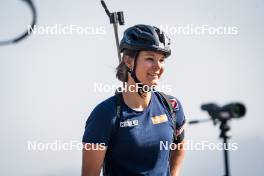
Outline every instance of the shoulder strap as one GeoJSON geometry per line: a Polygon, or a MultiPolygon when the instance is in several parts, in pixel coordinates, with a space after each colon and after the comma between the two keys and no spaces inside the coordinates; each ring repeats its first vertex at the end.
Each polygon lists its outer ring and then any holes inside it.
{"type": "Polygon", "coordinates": [[[171,116],[173,119],[175,116],[175,111],[168,97],[165,93],[161,92],[158,92],[157,90],[157,95],[161,102],[164,104],[171,116]]]}
{"type": "Polygon", "coordinates": [[[176,137],[177,132],[176,125],[176,114],[174,109],[171,103],[169,98],[165,93],[157,91],[158,95],[158,97],[162,99],[161,101],[165,104],[166,107],[172,118],[173,125],[174,131],[173,137],[176,141],[177,139],[177,135],[176,137]]]}
{"type": "MultiPolygon", "coordinates": [[[[116,107],[115,111],[116,115],[116,118],[114,120],[114,126],[111,131],[110,138],[109,146],[107,150],[108,155],[109,154],[112,152],[112,148],[111,143],[112,143],[114,139],[113,139],[115,134],[116,134],[119,128],[120,124],[121,115],[122,111],[121,112],[122,106],[123,101],[122,94],[123,93],[117,92],[115,94],[116,107]]],[[[106,176],[106,160],[105,158],[103,165],[103,176],[106,176]]]]}
{"type": "Polygon", "coordinates": [[[121,117],[121,108],[123,101],[122,94],[121,93],[117,93],[115,96],[116,100],[116,115],[117,119],[120,119],[121,117]]]}
{"type": "Polygon", "coordinates": [[[116,104],[116,116],[114,124],[114,129],[112,129],[111,133],[111,137],[113,137],[116,133],[118,130],[120,125],[120,121],[122,113],[122,109],[123,101],[122,93],[117,93],[115,94],[116,104]]]}
{"type": "Polygon", "coordinates": [[[174,110],[170,101],[168,97],[165,93],[161,92],[158,92],[162,97],[164,101],[162,102],[164,102],[166,107],[167,107],[170,112],[170,113],[174,114],[174,110]]]}

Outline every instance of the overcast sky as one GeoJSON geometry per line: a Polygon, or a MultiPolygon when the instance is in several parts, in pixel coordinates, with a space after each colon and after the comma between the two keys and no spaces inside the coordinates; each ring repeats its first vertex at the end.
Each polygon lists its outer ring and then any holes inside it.
{"type": "MultiPolygon", "coordinates": [[[[34,0],[38,14],[37,28],[39,33],[34,34],[19,44],[0,47],[0,135],[1,142],[0,149],[0,174],[11,176],[47,176],[65,176],[80,175],[81,159],[81,151],[76,149],[71,151],[33,151],[28,149],[28,142],[47,143],[56,142],[67,143],[71,141],[81,142],[85,122],[92,109],[101,101],[114,94],[114,92],[95,92],[94,84],[119,84],[115,77],[115,68],[118,64],[113,31],[99,0],[34,0]],[[70,34],[61,34],[55,31],[46,33],[42,30],[56,26],[86,28],[88,32],[84,35],[74,31],[70,34]]],[[[165,74],[160,83],[169,86],[173,89],[168,93],[177,97],[182,102],[186,116],[188,120],[209,118],[207,114],[199,109],[202,103],[213,102],[222,105],[236,101],[244,103],[248,109],[245,118],[231,120],[231,143],[237,143],[238,151],[230,151],[231,169],[232,176],[262,176],[264,172],[262,159],[264,142],[263,127],[264,122],[262,109],[264,96],[263,71],[264,61],[263,56],[264,2],[260,0],[243,1],[213,0],[196,1],[192,0],[178,1],[163,0],[149,1],[107,0],[109,10],[124,10],[126,25],[119,27],[120,38],[125,28],[140,23],[164,27],[171,39],[172,47],[172,55],[167,59],[165,74]],[[211,28],[211,33],[207,31],[192,33],[187,30],[202,27],[211,28]],[[225,33],[213,33],[216,28],[226,29],[225,33]]],[[[11,38],[24,31],[31,20],[30,12],[22,1],[14,0],[0,0],[0,40],[11,38]]],[[[214,176],[224,175],[222,151],[211,151],[207,149],[203,151],[188,151],[184,165],[183,176],[195,176],[199,175],[214,176]]],[[[222,142],[219,138],[219,127],[208,122],[187,127],[186,134],[186,139],[195,142],[208,141],[214,143],[222,142]]]]}

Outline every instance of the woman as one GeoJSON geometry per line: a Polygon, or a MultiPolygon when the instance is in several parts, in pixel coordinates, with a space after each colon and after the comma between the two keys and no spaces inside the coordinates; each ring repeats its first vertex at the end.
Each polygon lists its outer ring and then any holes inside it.
{"type": "Polygon", "coordinates": [[[104,175],[115,176],[149,175],[178,176],[184,156],[184,150],[179,143],[183,144],[183,127],[185,119],[181,105],[174,97],[161,94],[153,89],[157,84],[164,71],[164,64],[165,58],[171,54],[169,38],[161,31],[156,27],[145,25],[137,25],[127,29],[124,33],[120,46],[120,50],[123,54],[121,63],[117,68],[117,78],[121,81],[127,84],[127,89],[109,98],[98,105],[92,112],[86,123],[83,139],[84,148],[83,153],[82,176],[98,176],[102,167],[104,171],[104,175]],[[173,144],[178,144],[177,149],[167,148],[173,144]],[[173,111],[171,112],[166,104],[170,99],[170,106],[173,111]]]}

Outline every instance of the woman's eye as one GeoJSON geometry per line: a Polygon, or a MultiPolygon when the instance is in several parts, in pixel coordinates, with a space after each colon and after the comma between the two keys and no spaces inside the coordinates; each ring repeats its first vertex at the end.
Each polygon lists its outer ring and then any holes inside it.
{"type": "Polygon", "coordinates": [[[162,63],[165,62],[165,59],[160,59],[161,64],[162,63]]]}
{"type": "MultiPolygon", "coordinates": [[[[155,59],[155,58],[150,57],[145,59],[148,61],[153,61],[154,63],[155,59]]],[[[166,59],[162,58],[158,60],[158,62],[163,63],[166,61],[164,60],[166,59]]]]}
{"type": "Polygon", "coordinates": [[[152,61],[155,59],[153,58],[148,58],[145,60],[152,61]]]}

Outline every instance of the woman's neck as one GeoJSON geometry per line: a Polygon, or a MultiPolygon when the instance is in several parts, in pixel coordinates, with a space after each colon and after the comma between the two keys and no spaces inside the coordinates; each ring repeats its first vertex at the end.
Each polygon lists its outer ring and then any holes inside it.
{"type": "MultiPolygon", "coordinates": [[[[150,102],[151,98],[151,92],[147,92],[142,95],[144,96],[140,96],[136,90],[137,89],[132,89],[132,91],[128,91],[131,89],[127,89],[129,90],[123,92],[123,98],[126,105],[132,109],[138,111],[142,111],[147,108],[150,102]]],[[[137,85],[129,82],[127,84],[128,88],[129,86],[134,87],[137,85]]]]}

